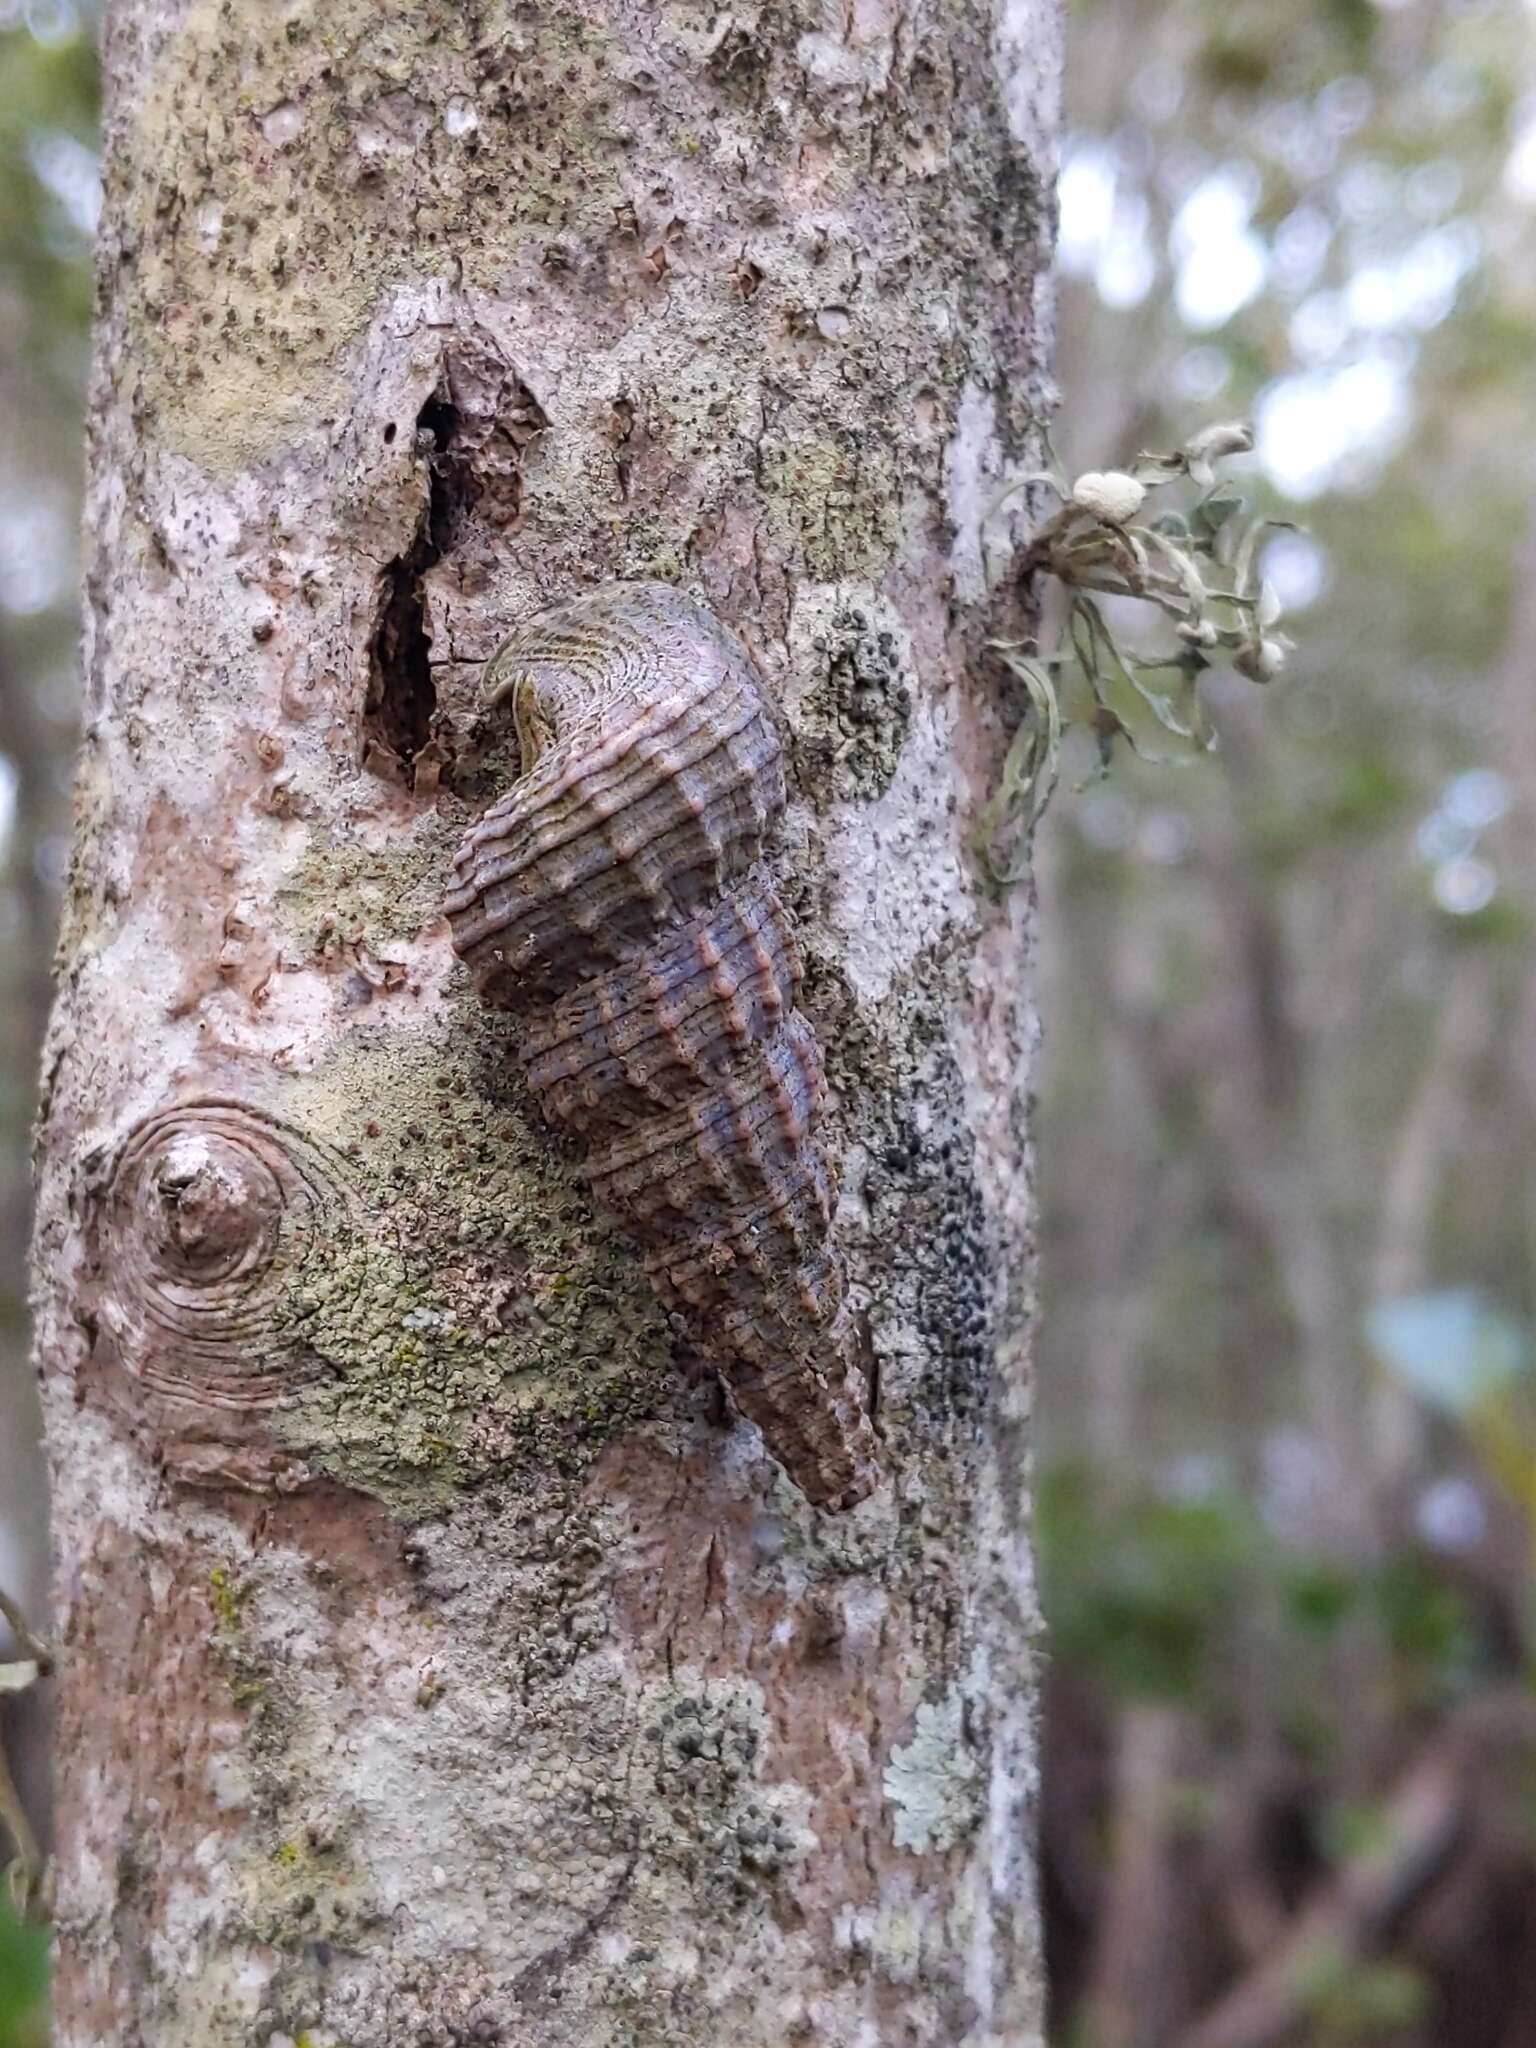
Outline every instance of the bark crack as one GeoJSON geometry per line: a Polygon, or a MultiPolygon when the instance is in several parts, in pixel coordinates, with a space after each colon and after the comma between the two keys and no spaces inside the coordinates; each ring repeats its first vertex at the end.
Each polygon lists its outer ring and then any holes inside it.
{"type": "MultiPolygon", "coordinates": [[[[452,748],[449,723],[439,711],[434,658],[428,578],[452,557],[461,575],[476,576],[506,534],[522,524],[525,450],[549,426],[545,411],[516,370],[499,352],[474,336],[464,338],[445,356],[438,382],[416,417],[413,446],[427,483],[413,539],[380,570],[363,720],[363,760],[373,770],[425,799],[451,771],[452,748]]],[[[394,440],[394,425],[385,428],[385,441],[394,440]]]]}
{"type": "Polygon", "coordinates": [[[597,1936],[630,1891],[639,1859],[638,1853],[631,1853],[612,1888],[572,1934],[534,1959],[512,1983],[512,1996],[519,2005],[526,2006],[556,1995],[559,1978],[590,1949],[597,1936]]]}
{"type": "Polygon", "coordinates": [[[364,759],[371,766],[414,790],[417,761],[434,736],[438,698],[430,659],[432,642],[424,578],[451,547],[463,482],[449,456],[459,425],[458,412],[439,387],[421,408],[416,420],[416,443],[428,466],[429,492],[412,546],[386,563],[380,577],[380,599],[370,646],[370,677],[364,712],[364,759]]]}

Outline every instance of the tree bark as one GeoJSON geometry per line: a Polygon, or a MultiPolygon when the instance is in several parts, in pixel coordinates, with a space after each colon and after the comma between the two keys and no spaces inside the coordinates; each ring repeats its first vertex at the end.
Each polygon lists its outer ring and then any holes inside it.
{"type": "Polygon", "coordinates": [[[54,1484],[61,1692],[58,2047],[343,2044],[1035,2043],[1041,1992],[1032,1875],[1034,1613],[1024,1497],[1032,1218],[1024,1090],[1034,1026],[1022,969],[1027,893],[988,894],[967,850],[1005,723],[984,659],[1016,536],[988,507],[1039,417],[1059,29],[1053,0],[859,0],[851,7],[377,6],[118,0],[106,27],[107,187],[90,460],[86,739],[46,1089],[37,1275],[54,1484]],[[826,1054],[837,1223],[885,1471],[875,1495],[839,1517],[812,1509],[677,1342],[630,1247],[588,1203],[572,1149],[533,1112],[503,1030],[476,1002],[439,910],[454,846],[517,766],[513,733],[479,698],[480,668],[513,623],[553,600],[626,577],[680,583],[742,636],[783,714],[795,796],[769,857],[807,963],[802,1001],[826,1054]]]}

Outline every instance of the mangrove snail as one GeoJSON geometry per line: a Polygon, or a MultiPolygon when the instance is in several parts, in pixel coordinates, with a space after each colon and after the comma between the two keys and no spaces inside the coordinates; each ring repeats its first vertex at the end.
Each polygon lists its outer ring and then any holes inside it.
{"type": "Polygon", "coordinates": [[[876,1445],[856,1372],[832,1226],[833,1174],[817,1133],[825,1084],[818,1044],[796,1001],[802,973],[794,934],[758,856],[785,800],[781,741],[744,648],[707,609],[662,584],[613,584],[532,617],[497,651],[487,669],[487,697],[510,703],[521,751],[520,776],[465,836],[447,906],[455,947],[472,969],[483,999],[511,1013],[529,1088],[547,1119],[577,1136],[593,1198],[641,1250],[653,1284],[806,1497],[827,1509],[850,1507],[877,1483],[876,1445]]]}

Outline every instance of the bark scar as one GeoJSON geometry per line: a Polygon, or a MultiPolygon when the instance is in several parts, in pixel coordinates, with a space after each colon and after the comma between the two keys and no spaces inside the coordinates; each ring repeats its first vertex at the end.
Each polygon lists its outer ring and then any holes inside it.
{"type": "Polygon", "coordinates": [[[92,1334],[87,1383],[135,1434],[148,1439],[174,1476],[193,1484],[287,1491],[308,1479],[308,1468],[269,1433],[264,1419],[306,1369],[279,1329],[282,1305],[338,1231],[352,1228],[356,1201],[340,1160],[271,1114],[236,1100],[206,1095],[168,1105],[135,1124],[112,1156],[103,1182],[91,1191],[89,1280],[81,1312],[92,1334]]]}

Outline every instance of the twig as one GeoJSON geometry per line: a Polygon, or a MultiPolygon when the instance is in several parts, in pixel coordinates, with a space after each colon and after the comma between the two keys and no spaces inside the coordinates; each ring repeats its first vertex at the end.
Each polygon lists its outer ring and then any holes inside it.
{"type": "Polygon", "coordinates": [[[1355,1960],[1390,1933],[1444,1871],[1468,1830],[1472,1813],[1471,1778],[1493,1739],[1513,1734],[1528,1747],[1534,1734],[1532,1700],[1522,1692],[1482,1699],[1437,1736],[1400,1779],[1384,1806],[1381,1844],[1346,1862],[1293,1917],[1275,1948],[1204,2017],[1182,2036],[1176,2048],[1278,2048],[1305,2022],[1319,1968],[1355,1960]]]}
{"type": "MultiPolygon", "coordinates": [[[[14,1852],[10,1861],[0,1872],[18,1917],[28,1919],[37,1911],[44,1867],[39,1844],[14,1781],[4,1749],[0,1741],[0,1832],[9,1836],[14,1852]]],[[[0,1695],[24,1692],[53,1669],[53,1656],[41,1638],[34,1634],[17,1604],[0,1588],[0,1612],[15,1637],[22,1658],[0,1664],[0,1695]]]]}
{"type": "Polygon", "coordinates": [[[39,1678],[51,1675],[54,1662],[52,1653],[44,1640],[32,1632],[19,1606],[0,1587],[0,1614],[9,1626],[24,1657],[37,1664],[39,1678]]]}

